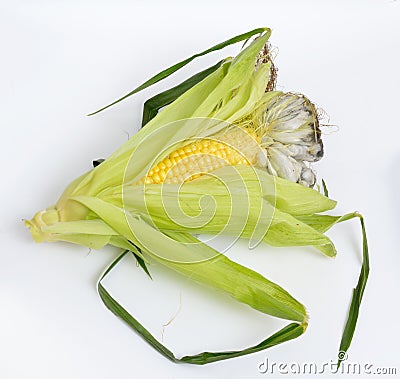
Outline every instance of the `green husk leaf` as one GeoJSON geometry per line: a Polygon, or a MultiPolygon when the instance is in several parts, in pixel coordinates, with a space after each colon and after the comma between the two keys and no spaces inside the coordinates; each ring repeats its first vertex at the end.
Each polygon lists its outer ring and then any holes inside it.
{"type": "MultiPolygon", "coordinates": [[[[104,200],[120,207],[124,206],[127,211],[136,212],[144,219],[164,231],[177,230],[193,233],[222,234],[254,239],[255,230],[259,241],[263,240],[273,246],[314,246],[323,253],[329,256],[334,256],[336,251],[330,239],[311,223],[313,216],[315,225],[317,216],[326,221],[323,217],[313,215],[307,217],[306,222],[280,209],[282,202],[273,205],[276,178],[260,170],[245,166],[238,166],[234,168],[228,166],[214,171],[212,176],[203,176],[198,179],[185,183],[181,186],[172,184],[141,186],[137,185],[124,187],[123,194],[115,191],[109,196],[105,195],[104,200]],[[242,194],[252,194],[247,198],[242,194]]],[[[334,206],[335,202],[322,196],[318,192],[291,182],[285,181],[285,187],[281,183],[276,188],[278,199],[302,187],[302,196],[296,200],[298,208],[296,213],[285,202],[282,208],[297,214],[334,206]]],[[[333,221],[329,218],[329,228],[333,221]]]]}
{"type": "MultiPolygon", "coordinates": [[[[128,312],[114,299],[101,283],[104,278],[125,255],[128,251],[124,251],[110,266],[101,277],[98,283],[98,292],[103,302],[107,307],[111,311],[125,322],[143,338],[158,351],[173,362],[182,362],[201,365],[222,360],[245,355],[264,350],[276,345],[290,340],[303,334],[307,326],[307,318],[304,308],[300,304],[300,318],[296,315],[299,319],[300,323],[295,322],[288,325],[283,328],[276,333],[254,346],[237,351],[213,352],[205,352],[190,356],[185,356],[179,359],[167,348],[156,339],[128,312]]],[[[242,274],[244,272],[255,274],[258,278],[262,276],[230,261],[225,256],[223,260],[233,263],[236,266],[240,266],[242,274]]],[[[181,235],[182,240],[193,240],[194,237],[181,235]]],[[[258,301],[258,309],[262,311],[266,306],[258,301]]],[[[275,285],[278,289],[283,291],[282,294],[286,296],[286,292],[275,285]]],[[[196,263],[194,273],[199,268],[196,263]]],[[[216,263],[214,262],[210,268],[215,267],[216,263]]],[[[236,281],[235,275],[231,279],[236,281]]],[[[250,296],[255,298],[258,296],[252,295],[250,296]]],[[[234,269],[231,274],[235,274],[234,269]]],[[[174,237],[179,238],[177,234],[174,237]]]]}
{"type": "Polygon", "coordinates": [[[192,117],[208,117],[222,119],[228,122],[232,122],[251,112],[254,106],[254,102],[243,102],[243,98],[255,98],[259,99],[265,92],[269,79],[270,64],[266,64],[260,67],[259,71],[254,74],[254,63],[257,55],[268,40],[271,33],[270,29],[266,29],[265,33],[255,40],[244,50],[239,53],[233,60],[229,70],[226,75],[216,87],[209,94],[207,101],[204,102],[197,108],[192,117]],[[223,102],[215,113],[215,104],[220,104],[221,100],[223,102]],[[254,90],[250,92],[249,82],[254,85],[254,90]],[[237,108],[238,104],[242,104],[242,108],[237,108]],[[236,103],[236,108],[231,105],[236,103]]]}
{"type": "Polygon", "coordinates": [[[254,35],[259,34],[265,32],[269,28],[258,28],[243,34],[236,36],[214,46],[173,65],[157,74],[121,98],[98,110],[89,114],[89,116],[96,114],[118,103],[136,93],[164,79],[180,69],[198,57],[200,57],[214,51],[216,51],[228,46],[247,39],[254,35]]]}
{"type": "Polygon", "coordinates": [[[277,209],[275,212],[273,220],[264,239],[264,241],[273,246],[278,246],[282,247],[287,246],[313,246],[327,256],[332,257],[336,255],[336,250],[331,240],[321,232],[287,213],[285,213],[277,209]]]}
{"type": "Polygon", "coordinates": [[[80,245],[87,247],[91,249],[99,250],[109,243],[110,239],[110,236],[97,235],[83,234],[54,234],[54,240],[68,242],[80,245]]]}
{"type": "Polygon", "coordinates": [[[216,64],[194,75],[178,85],[160,93],[147,100],[144,104],[143,108],[142,123],[142,127],[146,125],[149,121],[155,117],[161,108],[168,105],[174,101],[180,96],[195,85],[197,84],[220,67],[224,60],[221,60],[216,64]]]}
{"type": "Polygon", "coordinates": [[[105,235],[109,236],[112,235],[118,235],[118,233],[112,228],[101,220],[97,219],[91,220],[80,220],[76,221],[60,222],[50,225],[43,227],[43,231],[47,233],[57,234],[58,233],[75,234],[73,233],[82,234],[105,235]]]}
{"type": "Polygon", "coordinates": [[[314,215],[310,215],[296,216],[297,219],[322,233],[326,232],[328,230],[334,225],[338,222],[341,217],[339,216],[312,214],[314,215]]]}
{"type": "Polygon", "coordinates": [[[241,302],[246,304],[259,311],[280,318],[306,323],[307,319],[306,311],[303,305],[301,304],[280,286],[270,281],[258,273],[232,261],[195,237],[190,234],[178,232],[166,232],[165,234],[172,238],[176,241],[185,244],[196,255],[202,254],[206,249],[210,252],[206,255],[213,256],[210,259],[191,263],[182,264],[178,262],[170,261],[153,255],[153,257],[174,270],[183,274],[200,283],[222,290],[241,302]]]}
{"type": "Polygon", "coordinates": [[[276,176],[276,205],[278,209],[289,213],[295,216],[312,215],[312,214],[324,212],[335,208],[337,202],[321,194],[317,191],[303,186],[299,184],[290,182],[276,176]]]}

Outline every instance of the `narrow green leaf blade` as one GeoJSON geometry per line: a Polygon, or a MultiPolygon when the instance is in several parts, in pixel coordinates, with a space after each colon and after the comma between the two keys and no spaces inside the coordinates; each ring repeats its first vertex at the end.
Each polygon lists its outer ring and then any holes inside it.
{"type": "Polygon", "coordinates": [[[361,225],[363,242],[363,261],[357,285],[353,290],[353,293],[348,316],[343,333],[339,349],[340,354],[339,355],[337,366],[339,368],[341,363],[344,359],[341,358],[348,349],[352,340],[358,319],[359,311],[365,288],[368,279],[370,267],[369,264],[369,254],[367,238],[364,220],[361,214],[355,213],[354,212],[353,217],[359,217],[361,225]]]}
{"type": "Polygon", "coordinates": [[[134,244],[132,242],[132,244],[136,249],[136,253],[135,251],[131,251],[140,267],[144,270],[147,275],[152,279],[151,275],[143,258],[142,257],[142,252],[140,248],[134,244]]]}
{"type": "Polygon", "coordinates": [[[98,292],[103,302],[110,311],[123,320],[132,328],[144,339],[152,346],[163,355],[169,359],[173,361],[177,361],[173,353],[163,345],[154,338],[142,325],[133,317],[110,295],[106,289],[102,285],[100,280],[98,286],[98,292]]]}
{"type": "Polygon", "coordinates": [[[212,352],[204,352],[191,356],[185,356],[181,358],[177,358],[170,350],[161,343],[123,307],[116,301],[104,287],[101,282],[106,276],[121,260],[129,251],[125,251],[115,260],[111,264],[101,277],[98,283],[98,292],[100,297],[107,308],[118,317],[124,321],[155,349],[168,359],[176,363],[181,362],[200,365],[250,354],[261,351],[292,339],[296,338],[305,332],[306,325],[298,323],[291,323],[258,344],[251,347],[236,351],[212,352]]]}
{"type": "Polygon", "coordinates": [[[322,183],[324,194],[326,197],[329,197],[329,194],[327,186],[325,181],[323,180],[325,179],[322,179],[322,183]]]}
{"type": "Polygon", "coordinates": [[[198,57],[200,57],[214,51],[216,51],[228,46],[247,39],[256,34],[262,33],[269,28],[257,28],[246,33],[236,36],[214,46],[201,52],[194,55],[180,62],[179,62],[155,75],[133,90],[119,99],[100,109],[96,111],[89,114],[89,116],[96,114],[118,103],[132,95],[164,79],[180,69],[198,57]]]}
{"type": "Polygon", "coordinates": [[[100,278],[98,282],[99,285],[100,283],[108,274],[124,257],[129,251],[130,250],[126,250],[118,256],[105,271],[100,278]]]}
{"type": "Polygon", "coordinates": [[[202,365],[209,363],[232,358],[246,355],[261,351],[298,337],[305,332],[305,328],[303,324],[291,323],[280,330],[257,345],[238,351],[216,352],[205,352],[191,356],[186,356],[180,359],[180,361],[193,364],[202,365]]]}

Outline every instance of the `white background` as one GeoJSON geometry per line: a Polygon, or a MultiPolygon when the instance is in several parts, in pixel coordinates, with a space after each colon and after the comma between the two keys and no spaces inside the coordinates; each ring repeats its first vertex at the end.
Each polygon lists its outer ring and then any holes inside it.
{"type": "MultiPolygon", "coordinates": [[[[315,362],[320,365],[335,359],[352,289],[357,280],[361,259],[360,230],[357,220],[335,227],[329,234],[337,244],[337,259],[325,258],[310,248],[276,249],[264,245],[255,251],[248,251],[245,243],[237,245],[228,255],[279,283],[308,307],[310,324],[305,336],[263,352],[202,367],[171,363],[150,347],[103,306],[95,290],[96,279],[118,252],[112,249],[89,252],[86,248],[65,244],[35,244],[21,222],[54,202],[67,184],[91,166],[92,159],[108,156],[139,128],[142,104],[145,99],[224,57],[238,53],[239,45],[200,59],[162,83],[94,117],[84,116],[129,91],[159,70],[225,39],[260,26],[273,28],[271,43],[278,47],[279,89],[304,93],[327,113],[332,127],[325,131],[325,158],[314,167],[327,182],[331,196],[339,201],[337,213],[357,210],[365,214],[371,254],[371,274],[353,343],[349,351],[349,362],[372,363],[376,367],[400,367],[398,352],[400,205],[399,187],[400,137],[399,129],[400,5],[398,1],[333,1],[329,2],[289,1],[204,1],[199,2],[59,1],[0,1],[1,150],[0,287],[0,378],[39,378],[259,378],[258,365],[267,357],[272,362],[315,362]]],[[[206,350],[242,348],[259,342],[283,323],[179,277],[159,267],[151,267],[153,283],[130,260],[126,260],[106,283],[109,289],[161,340],[163,325],[176,316],[164,330],[163,342],[180,356],[206,350]]],[[[289,377],[277,374],[268,377],[289,377]]]]}

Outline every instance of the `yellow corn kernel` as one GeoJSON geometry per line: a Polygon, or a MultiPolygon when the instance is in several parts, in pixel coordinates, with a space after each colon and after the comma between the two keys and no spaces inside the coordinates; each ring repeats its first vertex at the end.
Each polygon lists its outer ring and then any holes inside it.
{"type": "Polygon", "coordinates": [[[163,159],[148,172],[146,176],[139,181],[139,183],[151,184],[172,183],[182,183],[197,178],[218,168],[229,165],[234,166],[240,164],[250,165],[255,163],[255,159],[260,147],[261,139],[251,130],[239,129],[226,131],[213,137],[191,142],[184,146],[179,148],[171,153],[163,159]]]}

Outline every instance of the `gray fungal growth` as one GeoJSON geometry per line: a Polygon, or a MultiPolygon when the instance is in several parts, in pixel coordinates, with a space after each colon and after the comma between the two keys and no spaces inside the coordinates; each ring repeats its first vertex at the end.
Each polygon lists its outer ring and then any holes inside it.
{"type": "Polygon", "coordinates": [[[309,187],[314,187],[316,180],[315,174],[309,166],[309,164],[320,160],[323,156],[323,145],[317,112],[316,108],[305,96],[291,93],[287,93],[274,97],[268,105],[263,114],[262,121],[263,126],[267,132],[262,141],[265,149],[267,153],[265,157],[258,157],[258,165],[266,168],[269,173],[300,184],[309,187]]]}

